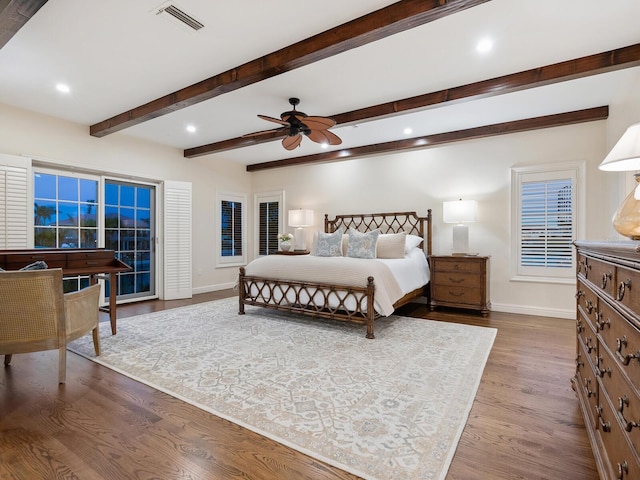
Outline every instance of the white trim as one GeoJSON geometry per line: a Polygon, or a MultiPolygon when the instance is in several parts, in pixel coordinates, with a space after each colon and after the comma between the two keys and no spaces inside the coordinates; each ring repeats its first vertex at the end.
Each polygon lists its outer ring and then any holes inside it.
{"type": "Polygon", "coordinates": [[[572,267],[564,269],[540,268],[545,274],[536,275],[532,273],[533,268],[529,267],[526,272],[522,272],[519,266],[520,238],[520,220],[519,216],[521,195],[520,188],[524,176],[533,177],[537,180],[548,179],[553,179],[564,173],[570,176],[575,181],[573,220],[573,239],[584,238],[586,230],[586,161],[572,161],[541,165],[515,167],[511,169],[510,233],[511,232],[510,276],[512,281],[550,283],[566,283],[558,280],[569,280],[575,278],[575,250],[572,250],[572,267]]]}
{"type": "Polygon", "coordinates": [[[491,311],[524,315],[528,315],[575,320],[576,316],[576,310],[552,309],[535,306],[518,305],[510,304],[503,304],[492,302],[491,305],[491,311]]]}
{"type": "Polygon", "coordinates": [[[236,286],[236,282],[229,282],[227,283],[210,285],[198,287],[193,288],[193,295],[207,293],[224,290],[229,289],[234,289],[236,286]]]}

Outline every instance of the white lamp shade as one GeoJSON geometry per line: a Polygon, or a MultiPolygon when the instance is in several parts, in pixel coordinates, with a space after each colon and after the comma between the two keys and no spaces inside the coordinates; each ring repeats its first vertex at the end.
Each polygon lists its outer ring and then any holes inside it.
{"type": "Polygon", "coordinates": [[[610,171],[621,171],[640,170],[640,123],[636,123],[628,128],[599,166],[599,170],[610,171]]]}
{"type": "Polygon", "coordinates": [[[313,225],[313,210],[305,209],[299,209],[295,210],[290,210],[288,213],[288,222],[289,226],[294,227],[307,227],[313,225]]]}
{"type": "Polygon", "coordinates": [[[460,223],[475,222],[477,213],[477,202],[474,200],[469,200],[465,201],[461,200],[451,201],[443,202],[443,221],[446,223],[454,223],[458,224],[460,223]]]}

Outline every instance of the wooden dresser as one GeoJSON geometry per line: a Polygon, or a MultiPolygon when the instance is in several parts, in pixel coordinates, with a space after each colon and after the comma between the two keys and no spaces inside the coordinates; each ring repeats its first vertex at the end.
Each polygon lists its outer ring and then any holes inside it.
{"type": "Polygon", "coordinates": [[[490,309],[488,279],[488,256],[438,255],[429,256],[431,277],[430,282],[431,288],[430,295],[430,309],[434,310],[436,306],[444,306],[478,310],[484,317],[488,314],[490,309]]]}
{"type": "Polygon", "coordinates": [[[577,314],[576,318],[577,338],[576,373],[572,383],[577,395],[601,479],[619,479],[623,480],[640,479],[640,242],[596,242],[576,241],[575,245],[577,250],[577,314]]]}

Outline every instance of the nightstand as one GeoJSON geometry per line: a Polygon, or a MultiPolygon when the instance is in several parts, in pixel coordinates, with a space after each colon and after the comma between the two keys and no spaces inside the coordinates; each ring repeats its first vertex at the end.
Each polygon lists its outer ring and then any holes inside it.
{"type": "Polygon", "coordinates": [[[279,250],[275,252],[275,254],[280,255],[306,255],[310,253],[310,251],[308,250],[295,250],[283,251],[279,250]]]}
{"type": "Polygon", "coordinates": [[[429,305],[432,311],[439,306],[443,306],[477,310],[481,312],[482,316],[487,316],[490,310],[488,256],[442,255],[435,255],[428,258],[431,272],[430,287],[431,296],[429,305]]]}

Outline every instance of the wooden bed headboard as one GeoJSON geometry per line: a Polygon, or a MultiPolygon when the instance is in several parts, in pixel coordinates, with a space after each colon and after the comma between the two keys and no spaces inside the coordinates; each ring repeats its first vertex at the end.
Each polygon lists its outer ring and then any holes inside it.
{"type": "Polygon", "coordinates": [[[423,239],[427,255],[432,255],[432,210],[428,209],[426,218],[417,216],[416,212],[402,212],[336,215],[333,220],[329,220],[328,214],[325,214],[324,229],[326,233],[333,233],[342,227],[344,232],[348,232],[350,226],[356,230],[363,232],[379,229],[381,233],[393,233],[406,232],[410,234],[421,236],[423,239]]]}

